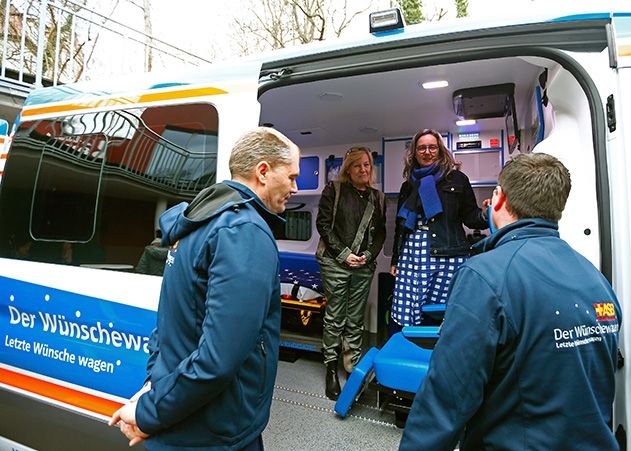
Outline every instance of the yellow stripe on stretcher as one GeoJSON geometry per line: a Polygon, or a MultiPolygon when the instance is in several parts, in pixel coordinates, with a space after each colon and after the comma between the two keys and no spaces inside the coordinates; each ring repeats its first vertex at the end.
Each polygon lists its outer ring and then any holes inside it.
{"type": "Polygon", "coordinates": [[[295,309],[315,311],[319,311],[323,309],[325,304],[322,302],[315,299],[302,301],[295,300],[282,298],[281,301],[281,305],[284,307],[295,309]]]}
{"type": "Polygon", "coordinates": [[[182,99],[214,95],[227,94],[227,91],[214,87],[201,87],[188,89],[156,92],[151,92],[137,96],[124,96],[94,99],[94,100],[77,103],[70,103],[44,106],[31,108],[27,107],[22,113],[22,118],[45,114],[69,112],[70,111],[109,107],[119,105],[121,106],[133,104],[139,104],[169,100],[182,99]]]}

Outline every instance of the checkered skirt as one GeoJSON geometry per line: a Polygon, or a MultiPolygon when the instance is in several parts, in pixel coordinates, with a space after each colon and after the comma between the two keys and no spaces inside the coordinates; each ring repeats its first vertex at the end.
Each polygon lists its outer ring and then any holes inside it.
{"type": "MultiPolygon", "coordinates": [[[[430,248],[428,236],[428,231],[418,229],[408,235],[398,262],[396,278],[391,307],[391,318],[401,326],[421,325],[422,318],[421,309],[422,305],[432,303],[445,303],[451,278],[456,270],[467,258],[466,256],[450,257],[430,257],[430,248]]],[[[420,219],[417,228],[422,225],[420,219]]]]}

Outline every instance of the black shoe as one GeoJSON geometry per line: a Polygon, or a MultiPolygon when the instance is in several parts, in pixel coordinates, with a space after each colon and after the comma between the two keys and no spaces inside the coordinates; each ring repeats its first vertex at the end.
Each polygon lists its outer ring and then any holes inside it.
{"type": "Polygon", "coordinates": [[[332,400],[337,400],[340,394],[341,390],[337,370],[337,362],[331,362],[327,364],[326,371],[326,377],[325,381],[326,385],[325,393],[328,398],[332,400]]]}
{"type": "Polygon", "coordinates": [[[405,425],[408,417],[408,413],[407,412],[395,411],[395,423],[396,427],[401,429],[405,428],[405,425]]]}

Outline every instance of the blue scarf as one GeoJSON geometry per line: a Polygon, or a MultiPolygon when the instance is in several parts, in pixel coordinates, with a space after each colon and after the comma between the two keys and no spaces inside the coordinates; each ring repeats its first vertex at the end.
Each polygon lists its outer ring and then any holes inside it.
{"type": "Polygon", "coordinates": [[[413,187],[412,192],[404,202],[399,211],[397,216],[405,220],[405,228],[411,230],[415,230],[419,210],[424,222],[443,212],[442,204],[437,191],[436,184],[444,177],[444,173],[440,170],[440,166],[436,163],[429,166],[416,169],[411,172],[409,181],[413,187]]]}

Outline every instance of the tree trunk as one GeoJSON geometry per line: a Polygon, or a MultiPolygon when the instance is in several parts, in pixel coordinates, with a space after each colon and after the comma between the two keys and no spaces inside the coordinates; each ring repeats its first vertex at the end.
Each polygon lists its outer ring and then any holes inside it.
{"type": "MultiPolygon", "coordinates": [[[[151,14],[150,16],[151,8],[151,0],[143,0],[144,25],[145,31],[145,35],[152,36],[152,31],[151,14]]],[[[145,56],[145,71],[150,72],[152,68],[152,41],[150,37],[146,37],[145,56]]]]}

